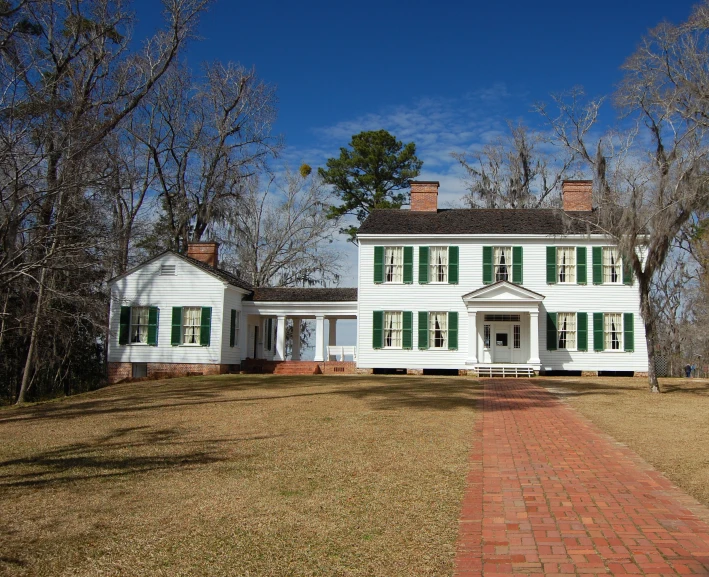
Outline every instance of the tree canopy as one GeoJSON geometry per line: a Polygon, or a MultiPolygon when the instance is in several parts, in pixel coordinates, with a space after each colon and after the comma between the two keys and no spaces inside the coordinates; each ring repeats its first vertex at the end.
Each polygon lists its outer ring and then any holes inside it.
{"type": "MultiPolygon", "coordinates": [[[[363,222],[373,209],[396,208],[408,203],[408,191],[409,181],[419,175],[423,162],[416,157],[416,145],[412,142],[404,144],[384,129],[376,131],[365,131],[353,136],[348,148],[340,148],[340,157],[327,160],[327,169],[320,168],[318,172],[324,183],[333,186],[335,195],[343,202],[339,205],[331,207],[328,216],[335,219],[348,215],[355,215],[359,223],[363,222]]],[[[354,240],[358,226],[349,226],[340,230],[354,240]]]]}

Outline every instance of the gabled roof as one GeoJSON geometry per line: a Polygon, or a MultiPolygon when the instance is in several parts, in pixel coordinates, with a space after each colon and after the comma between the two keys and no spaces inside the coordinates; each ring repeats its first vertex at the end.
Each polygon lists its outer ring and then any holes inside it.
{"type": "Polygon", "coordinates": [[[450,234],[516,234],[525,235],[529,234],[552,235],[600,233],[594,226],[593,222],[597,217],[597,211],[583,212],[568,212],[558,209],[442,209],[435,212],[424,212],[396,209],[378,209],[371,212],[359,229],[358,234],[425,235],[450,234]]]}
{"type": "Polygon", "coordinates": [[[476,290],[466,294],[462,297],[464,301],[485,300],[542,301],[546,296],[526,288],[521,285],[511,283],[507,281],[499,281],[492,284],[486,285],[476,290]]]}
{"type": "Polygon", "coordinates": [[[145,261],[122,274],[113,278],[108,281],[109,285],[120,279],[129,275],[146,265],[151,263],[167,254],[171,254],[180,258],[188,263],[213,276],[235,287],[248,291],[252,291],[253,287],[249,283],[222,269],[215,268],[203,262],[168,249],[152,258],[145,261]]]}
{"type": "Polygon", "coordinates": [[[253,301],[268,302],[350,302],[357,301],[357,288],[311,288],[289,287],[261,287],[259,288],[254,288],[251,296],[244,299],[253,301]]]}

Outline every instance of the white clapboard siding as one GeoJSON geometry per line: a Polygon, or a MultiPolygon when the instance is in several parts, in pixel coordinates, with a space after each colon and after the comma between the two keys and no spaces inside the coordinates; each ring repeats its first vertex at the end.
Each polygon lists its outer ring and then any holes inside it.
{"type": "Polygon", "coordinates": [[[224,295],[224,306],[222,339],[221,364],[239,364],[246,355],[241,355],[242,345],[245,341],[243,333],[247,331],[246,324],[246,320],[242,311],[242,304],[243,292],[231,286],[227,286],[224,295]],[[232,308],[241,314],[240,323],[239,334],[235,336],[235,345],[230,347],[231,313],[232,308]]]}
{"type": "MultiPolygon", "coordinates": [[[[542,369],[565,370],[589,370],[647,371],[647,353],[644,329],[639,309],[637,285],[592,285],[592,246],[605,246],[609,244],[601,239],[584,237],[566,238],[541,236],[535,239],[509,237],[505,238],[461,237],[456,239],[435,237],[430,238],[397,236],[387,240],[360,239],[358,345],[358,366],[365,368],[390,367],[413,368],[465,368],[469,340],[467,312],[462,296],[482,287],[482,246],[523,246],[523,287],[546,296],[539,310],[539,349],[542,369]],[[546,350],[546,311],[555,312],[587,312],[589,321],[588,352],[546,350]],[[634,352],[593,352],[593,312],[634,313],[634,352]],[[418,311],[459,311],[458,351],[418,350],[418,311]],[[587,285],[546,284],[546,246],[587,246],[587,285]],[[413,311],[413,350],[374,349],[372,345],[372,312],[377,311],[413,311]],[[457,285],[431,283],[422,285],[418,283],[418,246],[459,246],[459,281],[457,285]],[[414,284],[375,284],[373,280],[374,246],[414,246],[414,284]]],[[[528,339],[525,329],[524,314],[522,339],[528,339]]],[[[478,320],[478,331],[482,333],[482,321],[478,320]]]]}
{"type": "Polygon", "coordinates": [[[238,362],[229,360],[221,361],[224,338],[222,328],[226,327],[226,342],[228,347],[228,319],[224,324],[224,311],[225,287],[222,281],[175,255],[168,253],[161,257],[149,262],[135,271],[115,281],[111,288],[111,303],[109,323],[109,337],[108,362],[192,363],[211,364],[238,362]],[[172,308],[186,306],[212,307],[210,347],[189,345],[171,346],[172,308]],[[159,308],[158,342],[157,346],[131,344],[118,345],[121,306],[155,306],[159,308]],[[172,276],[160,276],[161,265],[174,265],[176,274],[172,276]]]}

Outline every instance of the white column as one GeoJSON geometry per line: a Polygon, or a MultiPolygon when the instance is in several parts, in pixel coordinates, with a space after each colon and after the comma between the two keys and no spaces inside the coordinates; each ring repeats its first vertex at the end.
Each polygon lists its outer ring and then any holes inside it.
{"type": "Polygon", "coordinates": [[[329,328],[329,335],[328,346],[336,346],[336,334],[337,318],[328,318],[329,328]]]}
{"type": "Polygon", "coordinates": [[[478,336],[477,333],[477,311],[468,311],[468,337],[469,341],[468,346],[468,357],[465,364],[478,364],[477,353],[478,336]]]}
{"type": "Polygon", "coordinates": [[[277,316],[276,337],[276,341],[275,360],[280,361],[285,360],[285,352],[286,328],[285,324],[286,316],[277,316]]]}
{"type": "Polygon", "coordinates": [[[529,364],[539,364],[541,363],[539,355],[539,340],[538,311],[529,312],[530,318],[530,355],[529,364]]]}
{"type": "Polygon", "coordinates": [[[301,319],[298,317],[292,317],[293,324],[292,339],[292,355],[291,353],[292,360],[296,361],[300,360],[300,327],[301,319]]]}
{"type": "Polygon", "coordinates": [[[324,316],[320,315],[321,316],[316,316],[316,335],[315,352],[314,361],[324,361],[324,316]]]}

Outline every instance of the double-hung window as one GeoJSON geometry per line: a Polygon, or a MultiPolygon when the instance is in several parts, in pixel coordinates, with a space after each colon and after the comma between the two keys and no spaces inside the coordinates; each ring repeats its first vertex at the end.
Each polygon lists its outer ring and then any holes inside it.
{"type": "Polygon", "coordinates": [[[622,282],[622,275],[621,262],[617,247],[603,247],[602,251],[603,265],[603,282],[606,284],[617,284],[622,282]]]}
{"type": "Polygon", "coordinates": [[[183,335],[182,344],[199,345],[200,343],[201,317],[202,310],[201,307],[183,307],[182,311],[183,315],[182,321],[183,335]]]}
{"type": "Polygon", "coordinates": [[[429,312],[429,339],[430,347],[436,349],[448,349],[448,313],[444,312],[429,312]]]}
{"type": "Polygon", "coordinates": [[[384,314],[384,348],[391,348],[398,349],[402,348],[402,312],[390,312],[386,311],[384,314]]]}
{"type": "Polygon", "coordinates": [[[385,247],[384,254],[385,283],[399,283],[403,282],[403,247],[385,247]]]}
{"type": "Polygon", "coordinates": [[[576,247],[558,247],[556,252],[557,256],[557,279],[559,283],[576,283],[576,247]]]}
{"type": "Polygon", "coordinates": [[[438,283],[448,283],[448,247],[443,247],[435,246],[430,248],[430,258],[429,262],[430,270],[430,276],[431,282],[438,283]]]}
{"type": "Polygon", "coordinates": [[[148,344],[149,318],[150,307],[131,307],[130,336],[130,344],[148,344]]]}
{"type": "Polygon", "coordinates": [[[604,313],[604,346],[605,350],[623,350],[623,319],[621,313],[604,313]]]}
{"type": "Polygon", "coordinates": [[[557,327],[558,349],[575,350],[577,347],[577,338],[576,313],[558,313],[557,318],[557,327]]]}
{"type": "Polygon", "coordinates": [[[511,280],[512,274],[512,247],[493,247],[494,278],[495,282],[511,280]]]}

